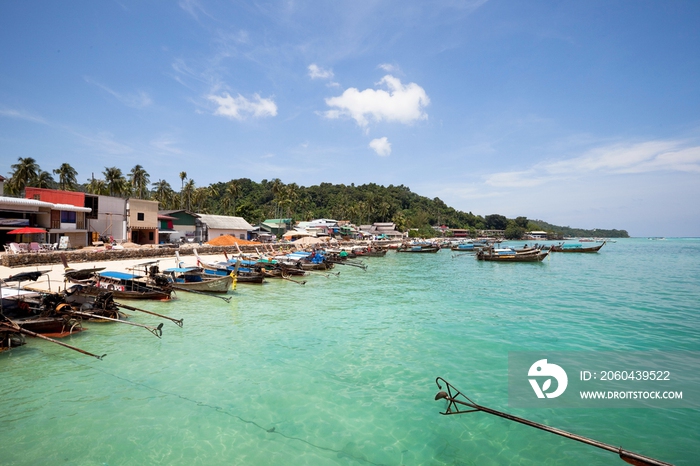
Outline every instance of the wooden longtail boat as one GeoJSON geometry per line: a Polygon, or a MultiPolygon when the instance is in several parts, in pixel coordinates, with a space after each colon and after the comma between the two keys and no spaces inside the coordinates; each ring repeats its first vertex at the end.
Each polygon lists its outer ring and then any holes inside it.
{"type": "Polygon", "coordinates": [[[476,252],[482,248],[472,243],[461,243],[456,245],[455,245],[450,248],[452,251],[461,252],[476,252]]]}
{"type": "Polygon", "coordinates": [[[440,250],[439,246],[432,244],[406,244],[399,246],[396,250],[396,252],[421,253],[436,253],[440,250]]]}
{"type": "Polygon", "coordinates": [[[167,286],[167,280],[160,286],[150,284],[143,280],[144,276],[115,271],[103,271],[95,274],[91,279],[83,280],[72,279],[69,274],[65,274],[68,281],[82,287],[81,292],[88,295],[97,295],[102,292],[107,291],[113,292],[114,298],[121,299],[140,299],[167,300],[171,299],[171,294],[172,290],[167,286]]]}
{"type": "Polygon", "coordinates": [[[164,272],[172,281],[172,287],[176,289],[187,291],[196,291],[214,293],[227,293],[231,287],[234,279],[231,274],[221,276],[212,274],[206,274],[201,267],[179,267],[166,269],[164,272]]]}
{"type": "Polygon", "coordinates": [[[477,260],[501,262],[537,262],[541,261],[548,256],[548,252],[538,249],[525,252],[517,252],[511,249],[496,249],[490,248],[477,251],[476,256],[477,260]]]}
{"type": "Polygon", "coordinates": [[[550,252],[555,252],[578,253],[594,253],[599,251],[606,243],[605,241],[599,245],[588,247],[584,247],[580,244],[564,244],[554,245],[550,247],[550,252]]]}
{"type": "Polygon", "coordinates": [[[200,257],[196,249],[193,251],[196,258],[198,266],[202,268],[204,274],[214,276],[228,276],[234,274],[237,284],[263,284],[265,276],[259,269],[254,261],[236,259],[232,259],[226,262],[209,262],[200,257]]]}

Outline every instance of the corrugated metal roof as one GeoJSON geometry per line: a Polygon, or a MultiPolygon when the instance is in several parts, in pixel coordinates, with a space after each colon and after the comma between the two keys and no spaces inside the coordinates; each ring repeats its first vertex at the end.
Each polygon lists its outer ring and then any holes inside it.
{"type": "Polygon", "coordinates": [[[218,215],[198,214],[202,223],[206,224],[209,229],[219,229],[242,230],[249,231],[254,229],[246,220],[241,217],[224,216],[218,215]]]}
{"type": "Polygon", "coordinates": [[[19,198],[0,196],[0,204],[10,205],[21,206],[41,207],[52,208],[53,204],[48,202],[40,201],[32,199],[19,198]]]}
{"type": "Polygon", "coordinates": [[[66,211],[83,212],[91,212],[92,210],[91,208],[85,207],[81,207],[65,204],[53,204],[53,209],[56,210],[66,211]]]}
{"type": "Polygon", "coordinates": [[[55,210],[83,212],[91,212],[91,209],[86,207],[81,207],[65,204],[55,204],[48,202],[31,199],[0,196],[0,204],[27,207],[40,207],[49,208],[55,210]]]}

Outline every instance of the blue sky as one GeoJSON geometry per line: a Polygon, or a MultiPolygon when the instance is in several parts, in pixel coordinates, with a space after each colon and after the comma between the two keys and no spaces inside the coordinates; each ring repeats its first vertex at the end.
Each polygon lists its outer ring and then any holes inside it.
{"type": "Polygon", "coordinates": [[[76,169],[81,183],[115,165],[125,173],[141,163],[154,182],[163,178],[179,191],[181,170],[199,186],[244,177],[257,181],[275,178],[305,186],[322,183],[404,185],[422,196],[437,197],[458,209],[484,215],[525,216],[571,227],[627,229],[632,236],[700,236],[700,1],[408,1],[128,1],[66,1],[0,2],[0,158],[5,176],[19,157],[33,157],[46,172],[67,161],[76,169]]]}

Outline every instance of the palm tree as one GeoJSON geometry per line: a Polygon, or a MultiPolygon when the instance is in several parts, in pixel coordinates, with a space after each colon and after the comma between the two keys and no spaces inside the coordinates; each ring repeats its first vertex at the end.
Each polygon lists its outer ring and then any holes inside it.
{"type": "Polygon", "coordinates": [[[206,214],[210,212],[205,204],[208,198],[209,194],[209,189],[204,187],[194,189],[192,196],[192,205],[196,206],[196,211],[206,214]]]}
{"type": "Polygon", "coordinates": [[[232,180],[226,185],[223,201],[227,203],[233,205],[233,216],[236,212],[236,200],[240,193],[240,187],[238,183],[232,180]]]}
{"type": "Polygon", "coordinates": [[[41,188],[50,188],[54,186],[55,182],[50,173],[45,171],[40,170],[33,183],[36,187],[41,188]]]}
{"type": "Polygon", "coordinates": [[[161,207],[164,208],[171,205],[171,200],[174,196],[173,197],[174,192],[171,187],[167,181],[161,179],[157,182],[153,183],[154,189],[152,195],[152,199],[158,201],[161,207]]]}
{"type": "Polygon", "coordinates": [[[17,164],[13,164],[11,167],[13,170],[10,183],[11,189],[18,194],[27,186],[31,185],[33,181],[37,178],[40,169],[35,159],[30,157],[24,158],[19,157],[17,164]]]}
{"type": "Polygon", "coordinates": [[[275,212],[275,218],[280,218],[281,216],[280,206],[284,200],[284,185],[279,178],[274,178],[271,182],[271,190],[273,194],[274,198],[274,202],[275,202],[277,206],[275,212]]]}
{"type": "Polygon", "coordinates": [[[181,203],[180,207],[181,209],[184,208],[184,202],[182,198],[182,194],[184,190],[184,180],[187,179],[187,174],[185,171],[181,171],[183,172],[180,172],[179,176],[181,180],[181,203]]]}
{"type": "Polygon", "coordinates": [[[356,220],[358,220],[357,223],[358,226],[361,222],[359,220],[361,213],[361,208],[359,204],[357,203],[352,203],[347,210],[348,214],[350,218],[351,222],[355,223],[356,220]]]}
{"type": "Polygon", "coordinates": [[[59,188],[62,190],[74,190],[77,183],[77,172],[71,165],[67,163],[63,163],[58,169],[54,169],[53,173],[59,176],[59,188]]]}
{"type": "Polygon", "coordinates": [[[395,225],[396,230],[401,232],[405,232],[406,230],[407,224],[407,220],[405,216],[402,212],[399,211],[393,216],[392,221],[395,225]]]}
{"type": "Polygon", "coordinates": [[[299,199],[299,195],[298,186],[296,183],[292,183],[287,185],[285,191],[285,203],[287,206],[287,210],[286,217],[290,218],[295,209],[293,208],[297,203],[299,199]]]}
{"type": "Polygon", "coordinates": [[[144,198],[144,194],[150,181],[150,177],[149,175],[142,166],[137,164],[135,167],[133,167],[129,175],[129,178],[132,188],[137,195],[138,198],[142,199],[144,198]]]}
{"type": "Polygon", "coordinates": [[[105,176],[105,181],[108,187],[110,196],[121,195],[126,191],[127,182],[122,173],[120,169],[116,167],[106,167],[102,174],[105,176]]]}
{"type": "Polygon", "coordinates": [[[378,215],[379,214],[382,221],[385,221],[391,210],[391,204],[385,201],[382,201],[379,205],[377,211],[378,215]]]}
{"type": "Polygon", "coordinates": [[[191,210],[191,207],[195,190],[196,189],[194,180],[190,179],[184,186],[181,193],[183,208],[186,208],[187,211],[191,210]]]}
{"type": "Polygon", "coordinates": [[[109,194],[108,188],[104,180],[93,178],[87,183],[86,190],[89,193],[97,195],[105,195],[109,194]]]}

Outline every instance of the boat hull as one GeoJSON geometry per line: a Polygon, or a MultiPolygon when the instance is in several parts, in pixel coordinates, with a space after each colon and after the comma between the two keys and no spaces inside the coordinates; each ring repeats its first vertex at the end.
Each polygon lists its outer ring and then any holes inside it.
{"type": "Polygon", "coordinates": [[[80,284],[81,288],[80,292],[87,295],[95,296],[105,292],[113,292],[113,298],[120,299],[151,300],[171,300],[171,292],[167,290],[160,291],[156,290],[148,291],[142,291],[120,290],[115,288],[111,289],[104,287],[99,287],[94,285],[84,284],[80,284]]]}
{"type": "Polygon", "coordinates": [[[194,291],[214,293],[227,293],[231,287],[233,282],[233,278],[231,275],[221,276],[212,276],[212,278],[205,278],[201,281],[191,282],[176,282],[172,285],[173,288],[187,291],[194,291]]]}
{"type": "Polygon", "coordinates": [[[601,244],[593,247],[565,247],[561,245],[557,246],[551,246],[550,249],[551,252],[576,253],[596,253],[605,245],[605,241],[601,244]]]}
{"type": "Polygon", "coordinates": [[[499,262],[540,262],[548,256],[548,252],[543,252],[541,251],[530,253],[502,254],[493,254],[481,251],[476,254],[477,260],[499,262]]]}

